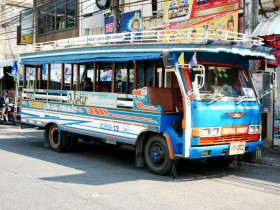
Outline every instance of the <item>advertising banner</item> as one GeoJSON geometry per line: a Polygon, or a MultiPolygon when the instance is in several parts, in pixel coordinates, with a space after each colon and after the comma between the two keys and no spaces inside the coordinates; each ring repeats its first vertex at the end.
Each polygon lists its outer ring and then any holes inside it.
{"type": "Polygon", "coordinates": [[[137,11],[133,11],[121,14],[121,32],[137,32],[142,31],[142,23],[141,10],[135,10],[137,11]]]}
{"type": "MultiPolygon", "coordinates": [[[[133,11],[125,13],[121,13],[120,16],[120,25],[121,25],[119,33],[129,32],[138,32],[142,31],[142,17],[141,10],[135,10],[137,11],[133,11]]],[[[113,16],[109,16],[106,20],[105,18],[105,34],[116,33],[115,31],[114,33],[114,20],[113,16]]]]}
{"type": "MultiPolygon", "coordinates": [[[[184,29],[188,29],[190,28],[192,33],[191,38],[195,39],[196,38],[203,38],[206,34],[207,32],[219,35],[222,35],[222,32],[219,30],[226,30],[232,32],[238,32],[238,11],[230,11],[232,12],[228,12],[215,15],[211,15],[207,17],[203,18],[198,18],[187,20],[183,20],[176,22],[172,22],[164,26],[164,30],[184,29]]],[[[174,36],[175,36],[179,34],[174,34],[174,36]]],[[[164,34],[168,33],[170,32],[164,32],[166,33],[164,34]]]]}
{"type": "Polygon", "coordinates": [[[33,25],[34,21],[33,16],[33,9],[28,9],[30,8],[26,9],[25,9],[20,12],[20,25],[21,27],[19,40],[19,44],[32,44],[33,42],[33,27],[34,29],[33,25]]]}
{"type": "Polygon", "coordinates": [[[173,0],[165,2],[165,23],[163,30],[186,29],[192,29],[192,38],[202,38],[208,33],[213,33],[218,35],[222,35],[220,30],[224,30],[232,32],[238,32],[238,10],[240,6],[239,0],[222,0],[218,1],[208,0],[201,1],[197,0],[191,0],[187,1],[183,0],[173,0]]]}
{"type": "Polygon", "coordinates": [[[165,2],[165,23],[174,22],[181,20],[191,19],[195,18],[199,18],[203,17],[220,13],[223,13],[231,11],[235,11],[239,9],[240,7],[240,0],[221,0],[217,1],[211,0],[168,0],[166,1],[165,2]]]}
{"type": "Polygon", "coordinates": [[[88,92],[84,91],[67,91],[67,102],[72,104],[81,105],[89,105],[103,107],[117,108],[117,94],[115,93],[88,92]]]}

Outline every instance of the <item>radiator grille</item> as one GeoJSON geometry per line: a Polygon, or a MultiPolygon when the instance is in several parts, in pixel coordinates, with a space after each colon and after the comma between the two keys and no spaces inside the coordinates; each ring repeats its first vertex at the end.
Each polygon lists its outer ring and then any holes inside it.
{"type": "Polygon", "coordinates": [[[234,135],[230,136],[212,137],[204,137],[200,138],[199,146],[219,145],[222,144],[229,144],[230,142],[243,141],[249,142],[254,141],[258,141],[259,139],[260,134],[244,134],[242,135],[234,135]]]}

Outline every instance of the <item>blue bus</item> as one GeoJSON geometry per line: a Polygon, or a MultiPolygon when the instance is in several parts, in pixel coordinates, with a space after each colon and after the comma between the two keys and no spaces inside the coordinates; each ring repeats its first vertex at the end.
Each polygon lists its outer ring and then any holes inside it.
{"type": "Polygon", "coordinates": [[[153,174],[165,175],[171,172],[176,161],[180,159],[205,159],[210,166],[227,167],[236,156],[260,151],[262,144],[261,131],[262,127],[260,99],[249,74],[249,60],[275,59],[271,49],[264,47],[261,39],[231,32],[231,40],[227,38],[228,32],[208,34],[202,38],[188,29],[171,31],[145,31],[137,33],[99,35],[58,40],[50,43],[40,43],[21,48],[19,60],[24,72],[23,89],[21,104],[21,123],[39,127],[45,129],[44,144],[57,152],[70,151],[80,139],[89,142],[108,143],[118,145],[132,145],[135,149],[135,163],[137,167],[146,166],[153,174]],[[85,91],[83,82],[84,78],[90,78],[92,91],[85,91]],[[34,79],[29,79],[32,71],[34,79]]]}

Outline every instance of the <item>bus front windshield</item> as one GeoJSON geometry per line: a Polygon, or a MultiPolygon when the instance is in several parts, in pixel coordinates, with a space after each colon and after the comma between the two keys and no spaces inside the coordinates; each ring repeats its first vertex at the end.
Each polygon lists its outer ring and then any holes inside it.
{"type": "Polygon", "coordinates": [[[232,67],[216,66],[209,65],[205,67],[205,72],[204,85],[202,85],[201,78],[196,71],[191,71],[191,78],[193,91],[192,91],[196,100],[205,100],[210,101],[214,100],[231,101],[238,101],[242,100],[251,101],[256,101],[256,96],[252,84],[244,70],[237,68],[232,67]]]}

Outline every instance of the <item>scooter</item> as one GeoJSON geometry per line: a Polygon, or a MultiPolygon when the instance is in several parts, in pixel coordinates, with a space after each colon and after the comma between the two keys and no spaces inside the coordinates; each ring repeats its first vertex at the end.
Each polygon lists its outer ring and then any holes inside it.
{"type": "MultiPolygon", "coordinates": [[[[4,121],[1,120],[0,124],[2,124],[4,122],[10,122],[14,125],[16,124],[15,115],[14,108],[14,104],[12,103],[8,103],[10,104],[6,104],[6,108],[7,110],[5,115],[4,116],[4,121]]],[[[2,111],[0,111],[1,117],[2,115],[2,111]]]]}

